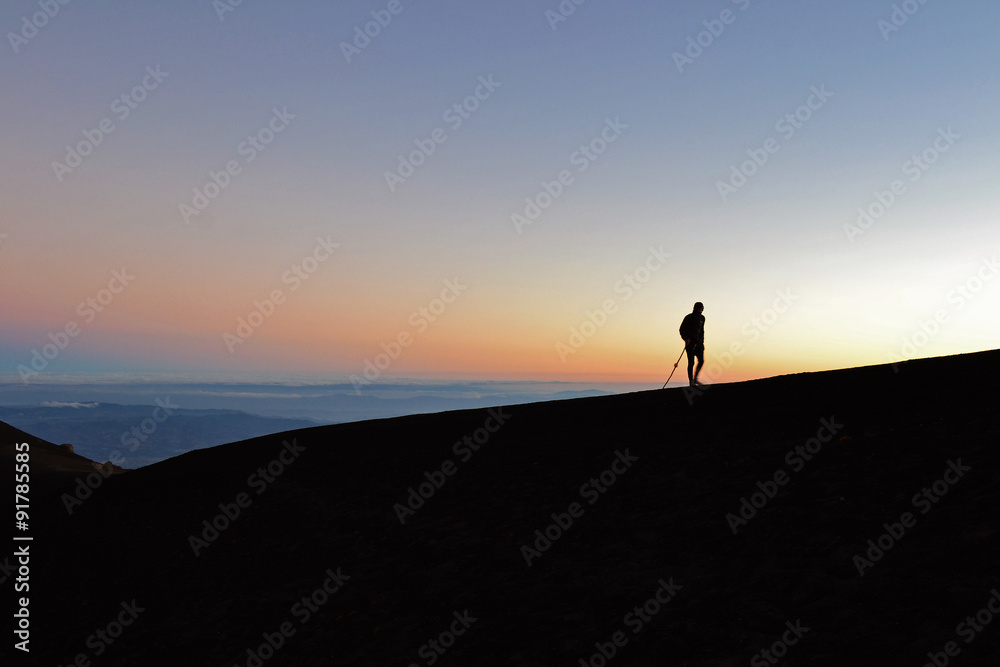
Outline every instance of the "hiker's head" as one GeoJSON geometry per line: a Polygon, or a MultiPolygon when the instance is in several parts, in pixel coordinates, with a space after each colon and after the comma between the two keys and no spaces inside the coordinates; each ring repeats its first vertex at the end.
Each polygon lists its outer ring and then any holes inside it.
{"type": "Polygon", "coordinates": [[[693,311],[695,313],[699,313],[703,312],[704,308],[704,306],[702,302],[697,302],[694,304],[693,311]]]}

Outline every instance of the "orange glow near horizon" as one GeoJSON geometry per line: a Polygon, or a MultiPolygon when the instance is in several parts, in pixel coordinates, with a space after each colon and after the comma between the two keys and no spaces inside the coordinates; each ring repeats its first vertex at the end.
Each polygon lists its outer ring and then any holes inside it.
{"type": "MultiPolygon", "coordinates": [[[[489,285],[468,289],[445,303],[439,299],[446,283],[426,280],[401,291],[393,280],[369,281],[358,291],[343,290],[339,282],[352,267],[349,263],[315,275],[294,290],[282,280],[285,263],[273,262],[269,271],[255,273],[246,266],[228,273],[215,266],[216,279],[153,259],[135,270],[136,279],[87,324],[76,307],[104,291],[117,265],[108,260],[101,269],[66,264],[81,277],[70,290],[55,272],[39,274],[5,309],[17,326],[11,338],[29,352],[47,342],[46,333],[60,331],[68,321],[80,323],[83,333],[73,341],[74,351],[168,366],[199,366],[333,377],[363,374],[367,362],[391,362],[379,371],[379,379],[403,378],[658,383],[665,381],[684,345],[675,330],[689,306],[661,289],[650,289],[628,301],[619,298],[613,314],[595,314],[614,290],[600,287],[572,302],[551,303],[533,294],[522,300],[489,285]],[[280,290],[282,302],[269,304],[276,290],[280,290]],[[62,295],[59,299],[41,299],[48,291],[62,295]],[[371,301],[370,294],[385,294],[382,302],[371,301]],[[148,279],[153,275],[170,275],[168,281],[148,279]]],[[[706,366],[702,377],[710,382],[728,382],[793,373],[887,363],[902,344],[890,334],[881,339],[860,338],[847,332],[836,333],[827,311],[804,309],[783,314],[769,313],[772,296],[765,295],[750,307],[736,301],[710,301],[707,310],[706,366]]],[[[919,349],[917,357],[952,353],[948,346],[958,341],[943,334],[919,349]]],[[[673,381],[685,380],[686,358],[681,358],[673,381]]],[[[22,255],[14,270],[23,270],[32,262],[22,255]]]]}

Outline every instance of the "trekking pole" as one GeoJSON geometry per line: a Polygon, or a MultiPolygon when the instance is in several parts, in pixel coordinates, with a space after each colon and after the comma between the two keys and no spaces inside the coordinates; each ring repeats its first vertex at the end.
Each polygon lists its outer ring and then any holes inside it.
{"type": "Polygon", "coordinates": [[[681,357],[683,357],[684,352],[686,348],[686,343],[684,349],[683,347],[680,355],[674,365],[670,375],[666,381],[661,389],[665,389],[676,369],[680,361],[681,357]]]}

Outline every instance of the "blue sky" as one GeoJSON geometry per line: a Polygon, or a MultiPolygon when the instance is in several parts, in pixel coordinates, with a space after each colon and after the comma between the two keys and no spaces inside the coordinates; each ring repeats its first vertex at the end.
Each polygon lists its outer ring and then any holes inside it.
{"type": "Polygon", "coordinates": [[[60,372],[307,373],[333,380],[357,375],[404,332],[415,337],[379,377],[636,381],[659,376],[680,347],[675,328],[696,299],[706,302],[708,356],[742,346],[735,359],[716,358],[717,381],[995,348],[1000,300],[991,262],[996,253],[998,64],[995,31],[1000,8],[993,2],[605,2],[589,0],[558,24],[549,19],[560,2],[245,2],[220,15],[213,2],[69,2],[26,40],[10,39],[39,13],[39,3],[15,0],[0,10],[6,40],[0,77],[4,91],[0,179],[7,210],[0,225],[3,322],[0,370],[14,377],[70,321],[83,328],[33,379],[60,372]],[[91,322],[81,322],[77,304],[98,294],[121,266],[138,277],[91,322]],[[313,253],[320,237],[339,247],[293,294],[281,276],[313,253]],[[410,315],[433,304],[449,279],[469,286],[425,331],[415,332],[410,315]],[[233,351],[224,341],[277,288],[288,298],[233,351]],[[511,220],[566,171],[573,178],[540,216],[519,231],[511,220]],[[69,174],[53,168],[105,118],[115,126],[69,174]],[[447,138],[392,190],[385,177],[437,131],[447,138]],[[181,209],[233,162],[240,169],[204,210],[185,219],[181,209]],[[372,12],[392,20],[347,62],[342,45],[373,20],[372,12]],[[122,119],[113,102],[143,82],[150,68],[165,74],[122,119]],[[268,128],[277,111],[286,126],[249,162],[242,145],[268,128]],[[898,193],[868,229],[850,231],[860,208],[875,211],[898,180],[898,193]],[[615,307],[577,348],[571,342],[610,298],[615,307]],[[737,168],[754,172],[724,198],[718,189],[737,168]],[[642,275],[652,247],[671,256],[664,268],[642,275]],[[614,288],[627,275],[649,278],[629,297],[614,288]],[[471,99],[475,108],[456,126],[446,111],[471,99]],[[674,54],[687,52],[691,40],[704,44],[681,69],[674,54]],[[594,159],[579,160],[582,145],[605,149],[594,159]],[[914,172],[912,158],[926,152],[935,161],[914,172]],[[605,146],[599,139],[609,123],[619,129],[605,146]],[[781,120],[799,112],[794,133],[781,120]]]}

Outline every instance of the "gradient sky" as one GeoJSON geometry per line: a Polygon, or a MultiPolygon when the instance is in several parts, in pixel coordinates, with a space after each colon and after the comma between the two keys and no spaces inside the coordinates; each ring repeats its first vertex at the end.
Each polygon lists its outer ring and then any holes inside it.
{"type": "Polygon", "coordinates": [[[722,381],[996,348],[1000,322],[997,213],[1000,208],[1000,50],[995,39],[1000,7],[995,1],[825,2],[590,0],[556,23],[557,0],[489,2],[246,0],[222,13],[225,2],[71,2],[47,18],[36,1],[10,0],[2,6],[0,162],[0,372],[10,379],[69,324],[80,329],[32,381],[67,373],[290,374],[343,379],[381,361],[378,378],[431,378],[659,381],[683,347],[676,328],[695,300],[704,301],[710,379],[722,381]],[[224,337],[277,289],[284,298],[243,343],[227,345],[224,337]],[[181,211],[230,161],[239,171],[201,213],[186,220],[181,211]],[[512,219],[563,173],[567,186],[535,220],[519,228],[512,219]],[[53,166],[105,121],[114,127],[71,172],[53,166]],[[435,151],[391,189],[385,174],[429,140],[435,151]],[[285,272],[312,256],[320,238],[339,246],[303,281],[285,272]],[[98,313],[87,306],[122,268],[135,277],[98,313]],[[344,48],[374,17],[392,20],[347,56],[344,48]],[[754,154],[746,183],[723,194],[719,187],[754,154]],[[376,355],[402,334],[411,342],[388,364],[376,355]],[[876,212],[894,198],[866,229],[856,228],[859,207],[876,212]],[[249,162],[248,136],[274,139],[249,162]],[[130,109],[120,99],[145,81],[148,87],[130,109]],[[447,111],[478,91],[465,118],[447,111]],[[447,281],[461,287],[438,303],[447,281]],[[649,264],[653,249],[671,256],[649,264]],[[735,344],[739,355],[718,357],[735,344]]]}

